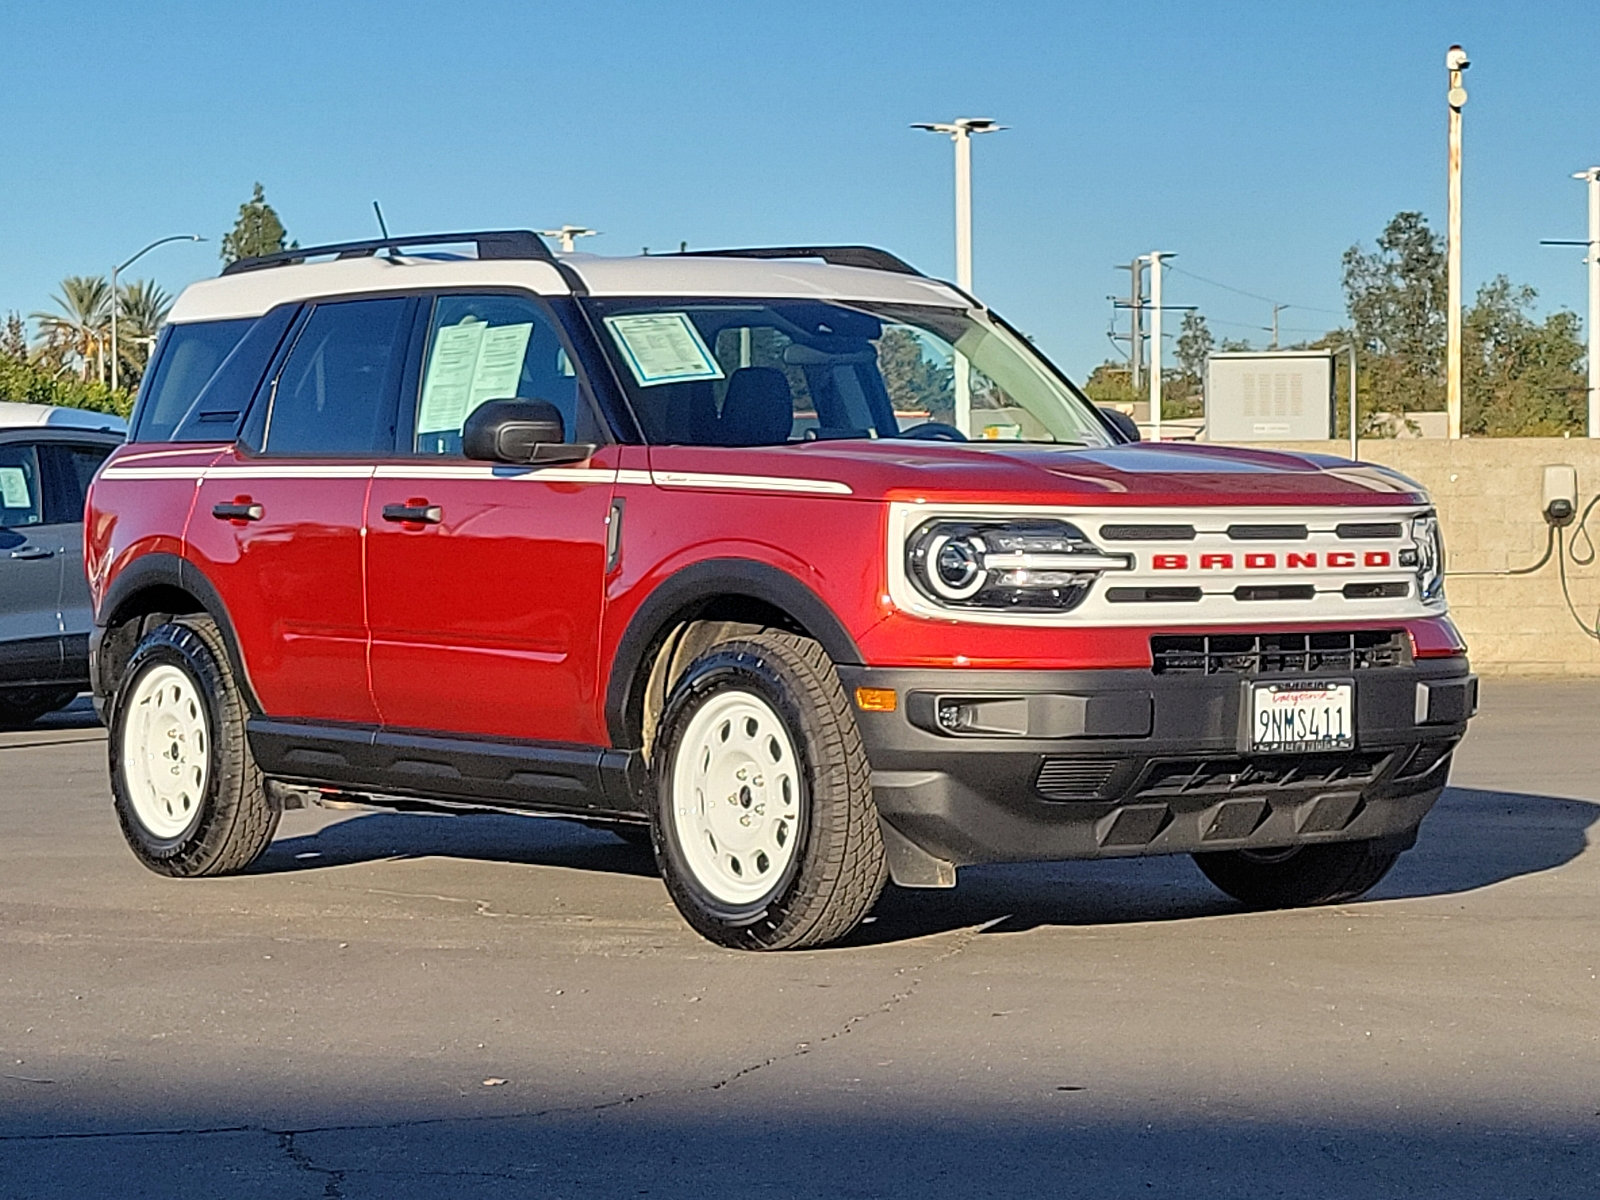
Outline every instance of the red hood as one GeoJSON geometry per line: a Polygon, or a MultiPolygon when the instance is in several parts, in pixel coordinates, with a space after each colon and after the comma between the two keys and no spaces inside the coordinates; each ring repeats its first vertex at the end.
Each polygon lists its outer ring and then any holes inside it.
{"type": "Polygon", "coordinates": [[[874,499],[1046,504],[1067,501],[1111,505],[1403,505],[1428,503],[1422,486],[1387,468],[1316,454],[1188,443],[1142,443],[1090,449],[1065,447],[878,440],[810,443],[735,451],[697,451],[686,448],[657,448],[651,456],[658,466],[698,471],[731,471],[842,482],[859,498],[874,499]],[[727,460],[730,452],[740,455],[737,467],[727,460]]]}

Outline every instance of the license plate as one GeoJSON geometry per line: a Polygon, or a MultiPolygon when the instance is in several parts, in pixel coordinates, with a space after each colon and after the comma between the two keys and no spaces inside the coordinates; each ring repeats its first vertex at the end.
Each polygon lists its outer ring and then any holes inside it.
{"type": "Polygon", "coordinates": [[[1320,681],[1251,684],[1251,721],[1250,748],[1257,752],[1294,753],[1350,749],[1354,747],[1353,683],[1320,681]]]}

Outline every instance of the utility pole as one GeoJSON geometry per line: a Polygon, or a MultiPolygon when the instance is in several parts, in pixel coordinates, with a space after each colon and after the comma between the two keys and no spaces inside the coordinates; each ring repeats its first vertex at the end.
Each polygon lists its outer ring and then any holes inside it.
{"type": "Polygon", "coordinates": [[[1270,349],[1275,350],[1279,349],[1279,313],[1290,305],[1275,303],[1272,306],[1272,320],[1270,349]]]}
{"type": "Polygon", "coordinates": [[[1136,393],[1143,387],[1143,349],[1144,337],[1143,324],[1144,294],[1144,258],[1136,257],[1130,264],[1115,269],[1130,271],[1131,282],[1129,300],[1120,302],[1113,296],[1107,298],[1112,300],[1114,308],[1127,308],[1130,315],[1130,330],[1128,335],[1130,366],[1130,389],[1136,393]]]}
{"type": "Polygon", "coordinates": [[[1462,111],[1468,96],[1462,85],[1462,74],[1471,64],[1461,45],[1452,45],[1447,52],[1446,61],[1449,78],[1447,101],[1449,109],[1448,142],[1447,353],[1447,409],[1449,438],[1459,439],[1461,435],[1462,405],[1461,218],[1462,138],[1462,111]]]}
{"type": "MultiPolygon", "coordinates": [[[[955,233],[957,286],[970,295],[972,291],[972,224],[971,135],[1000,131],[1006,128],[989,118],[956,118],[951,123],[914,123],[911,128],[946,134],[951,137],[955,148],[955,233]]],[[[970,372],[966,360],[958,353],[955,357],[955,426],[970,437],[970,372]]]]}
{"type": "Polygon", "coordinates": [[[1593,167],[1572,177],[1587,182],[1588,215],[1587,272],[1588,292],[1587,345],[1588,390],[1587,395],[1587,435],[1591,438],[1600,437],[1600,167],[1593,167]]]}
{"type": "Polygon", "coordinates": [[[1152,441],[1160,442],[1162,433],[1162,313],[1162,259],[1176,256],[1170,252],[1155,251],[1146,256],[1150,265],[1151,275],[1150,301],[1151,313],[1149,394],[1150,400],[1150,419],[1152,430],[1152,441]]]}

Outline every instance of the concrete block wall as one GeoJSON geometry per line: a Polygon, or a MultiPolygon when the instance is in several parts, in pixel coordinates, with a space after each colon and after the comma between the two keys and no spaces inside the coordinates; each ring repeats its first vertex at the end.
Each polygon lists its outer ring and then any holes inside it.
{"type": "MultiPolygon", "coordinates": [[[[1582,633],[1562,597],[1555,555],[1539,572],[1521,576],[1479,576],[1471,573],[1531,566],[1543,554],[1547,533],[1541,514],[1544,466],[1567,463],[1577,469],[1580,510],[1600,489],[1600,439],[1517,438],[1446,440],[1424,439],[1369,440],[1359,445],[1361,459],[1395,468],[1427,487],[1440,514],[1447,550],[1447,594],[1453,618],[1467,639],[1474,668],[1484,675],[1600,676],[1600,643],[1582,633]]],[[[1569,558],[1568,582],[1577,611],[1592,627],[1600,616],[1600,564],[1572,568],[1569,558]]],[[[1348,456],[1348,442],[1274,443],[1272,448],[1296,449],[1348,456]]],[[[1589,525],[1600,543],[1600,508],[1589,525]]],[[[1578,537],[1579,552],[1588,551],[1587,542],[1578,537]]]]}

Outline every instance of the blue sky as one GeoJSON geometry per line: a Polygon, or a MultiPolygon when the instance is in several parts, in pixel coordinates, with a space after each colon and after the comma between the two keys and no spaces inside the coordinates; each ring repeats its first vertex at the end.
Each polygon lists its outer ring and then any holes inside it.
{"type": "Polygon", "coordinates": [[[1113,264],[1154,248],[1178,252],[1167,302],[1198,304],[1219,336],[1261,337],[1271,306],[1201,282],[1194,274],[1295,306],[1280,318],[1289,338],[1340,320],[1339,254],[1354,241],[1370,242],[1396,210],[1416,207],[1444,226],[1445,47],[1467,46],[1465,266],[1468,290],[1500,271],[1538,288],[1545,309],[1584,306],[1581,250],[1540,248],[1539,238],[1583,236],[1583,188],[1568,175],[1600,160],[1600,91],[1593,86],[1600,8],[1575,0],[1538,3],[901,3],[534,3],[374,3],[0,5],[0,311],[44,309],[63,275],[100,272],[159,235],[199,232],[211,243],[162,247],[136,267],[173,290],[217,270],[217,243],[257,179],[302,245],[370,235],[375,196],[396,232],[583,223],[605,231],[584,248],[610,254],[657,248],[835,241],[883,244],[937,275],[953,273],[950,143],[906,128],[910,122],[990,115],[1012,127],[975,143],[976,289],[1079,377],[1110,354],[1108,294],[1128,286],[1113,264]]]}

